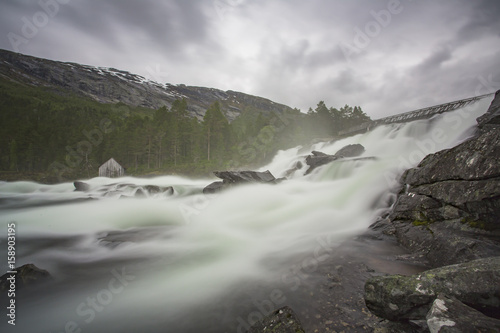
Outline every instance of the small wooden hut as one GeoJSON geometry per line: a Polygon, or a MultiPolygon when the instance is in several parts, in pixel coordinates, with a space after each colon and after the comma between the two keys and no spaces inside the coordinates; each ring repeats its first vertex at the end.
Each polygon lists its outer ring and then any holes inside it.
{"type": "Polygon", "coordinates": [[[120,177],[124,175],[125,174],[125,170],[114,158],[110,158],[110,159],[99,167],[99,176],[102,177],[107,177],[111,178],[116,177],[120,177]]]}

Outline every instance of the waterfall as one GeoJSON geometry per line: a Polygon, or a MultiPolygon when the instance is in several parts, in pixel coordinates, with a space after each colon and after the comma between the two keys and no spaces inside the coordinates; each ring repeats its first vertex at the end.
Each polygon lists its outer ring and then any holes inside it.
{"type": "MultiPolygon", "coordinates": [[[[318,143],[311,147],[300,147],[278,152],[272,162],[259,170],[270,170],[277,178],[283,176],[300,161],[303,166],[289,175],[288,179],[278,184],[251,184],[238,186],[214,195],[202,195],[202,189],[214,179],[191,179],[175,176],[166,176],[150,179],[127,177],[112,179],[100,177],[84,181],[90,185],[89,192],[76,192],[72,183],[45,185],[29,182],[0,183],[0,243],[5,248],[8,222],[17,224],[17,266],[32,263],[50,272],[56,280],[45,289],[18,295],[18,330],[29,332],[62,332],[77,328],[84,332],[234,332],[251,309],[279,304],[285,290],[294,291],[301,277],[293,272],[297,265],[316,267],[346,239],[364,231],[378,216],[388,209],[399,188],[398,179],[406,169],[416,166],[427,154],[452,147],[474,134],[475,118],[486,112],[491,99],[486,98],[456,111],[409,123],[380,126],[372,131],[333,142],[318,143]],[[365,146],[363,157],[375,157],[361,160],[351,159],[327,164],[306,175],[305,157],[313,150],[333,154],[344,146],[356,143],[365,146]],[[173,186],[174,194],[159,193],[138,197],[133,196],[139,185],[173,186]],[[267,303],[257,303],[247,295],[263,286],[276,286],[268,295],[267,303]],[[132,185],[118,187],[116,183],[132,185]]],[[[8,270],[5,255],[0,263],[2,273],[8,270]]],[[[4,330],[7,321],[1,320],[0,329],[4,330]]]]}

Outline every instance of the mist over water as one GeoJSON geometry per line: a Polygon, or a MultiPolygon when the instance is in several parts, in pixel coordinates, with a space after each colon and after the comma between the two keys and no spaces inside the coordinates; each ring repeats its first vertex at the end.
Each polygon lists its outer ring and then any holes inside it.
{"type": "MultiPolygon", "coordinates": [[[[398,190],[398,179],[407,168],[416,166],[425,155],[454,146],[473,134],[476,118],[486,112],[491,99],[486,98],[457,111],[412,123],[381,126],[372,131],[330,143],[320,143],[310,147],[299,147],[279,152],[271,163],[259,170],[270,170],[276,178],[282,177],[300,160],[304,166],[290,175],[289,179],[276,185],[255,184],[238,186],[215,195],[202,195],[202,189],[214,179],[194,179],[172,176],[144,179],[128,177],[118,179],[96,178],[84,181],[91,185],[90,192],[75,192],[73,184],[45,185],[28,182],[0,183],[0,235],[4,252],[8,222],[17,222],[17,266],[30,263],[47,270],[56,278],[55,282],[42,290],[18,294],[18,311],[16,331],[37,332],[64,332],[67,323],[76,324],[82,332],[236,332],[239,324],[237,317],[245,318],[256,307],[244,293],[264,286],[277,285],[284,290],[294,290],[298,280],[290,271],[305,258],[313,258],[318,265],[326,255],[345,240],[363,231],[382,213],[388,209],[398,190]],[[372,159],[336,162],[323,166],[306,175],[305,157],[314,149],[332,155],[347,144],[361,143],[367,150],[361,157],[376,157],[372,159]],[[134,198],[135,185],[104,196],[103,186],[117,183],[143,185],[174,186],[174,195],[156,194],[141,198],[134,198]]],[[[6,260],[0,260],[1,272],[7,271],[6,260]]],[[[6,320],[1,320],[0,329],[7,328],[6,320]]]]}

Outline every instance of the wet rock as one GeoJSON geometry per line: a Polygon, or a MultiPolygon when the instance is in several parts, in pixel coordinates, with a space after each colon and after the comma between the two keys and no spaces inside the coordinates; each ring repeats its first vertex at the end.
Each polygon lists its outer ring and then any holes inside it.
{"type": "Polygon", "coordinates": [[[495,97],[492,103],[489,108],[487,113],[477,119],[478,127],[483,128],[490,126],[496,126],[500,124],[500,90],[496,92],[495,97]]]}
{"type": "Polygon", "coordinates": [[[154,185],[147,185],[142,188],[150,195],[158,194],[162,193],[172,195],[174,192],[174,190],[172,186],[164,187],[162,187],[154,185]]]}
{"type": "Polygon", "coordinates": [[[303,165],[301,161],[297,161],[293,167],[289,169],[285,172],[285,177],[289,177],[295,172],[303,167],[303,165]]]}
{"type": "Polygon", "coordinates": [[[362,145],[358,144],[352,144],[344,147],[338,151],[333,155],[329,155],[322,152],[316,151],[312,151],[310,155],[306,157],[306,163],[309,167],[305,174],[308,174],[318,167],[332,162],[343,158],[356,157],[364,153],[365,149],[362,145]]]}
{"type": "MultiPolygon", "coordinates": [[[[92,194],[98,193],[98,196],[110,197],[117,196],[126,198],[137,197],[147,197],[152,195],[161,194],[171,195],[174,194],[174,190],[172,186],[163,187],[155,185],[146,185],[144,186],[127,183],[114,183],[112,184],[108,184],[97,187],[92,190],[92,194]]],[[[82,182],[77,182],[74,182],[74,184],[76,191],[80,191],[89,192],[91,188],[89,184],[82,182]]]]}
{"type": "Polygon", "coordinates": [[[365,284],[365,301],[368,309],[378,316],[392,321],[417,320],[425,318],[437,296],[441,293],[454,297],[477,310],[484,312],[500,312],[500,257],[494,257],[471,261],[467,263],[447,266],[426,271],[416,275],[409,276],[395,275],[372,277],[365,284]]]}
{"type": "Polygon", "coordinates": [[[274,182],[276,179],[269,170],[263,172],[251,171],[228,171],[214,172],[215,176],[223,180],[224,183],[243,183],[254,182],[265,183],[274,182]]]}
{"type": "Polygon", "coordinates": [[[403,180],[407,184],[415,186],[434,184],[438,182],[453,181],[466,181],[489,180],[495,178],[500,177],[500,131],[492,129],[481,133],[477,136],[453,148],[441,151],[434,154],[427,155],[417,167],[408,171],[405,175],[403,180]]]}
{"type": "Polygon", "coordinates": [[[90,190],[90,185],[86,183],[78,181],[75,181],[74,183],[75,191],[77,191],[86,192],[90,190]]]}
{"type": "Polygon", "coordinates": [[[396,236],[400,244],[416,254],[423,255],[433,267],[438,267],[444,265],[449,265],[487,257],[496,256],[500,255],[500,245],[497,236],[486,231],[481,233],[468,226],[462,219],[451,220],[436,222],[429,222],[416,220],[412,222],[404,221],[396,221],[391,224],[394,226],[396,236]]]}
{"type": "Polygon", "coordinates": [[[274,311],[269,315],[262,320],[252,326],[246,333],[305,333],[304,329],[303,329],[299,320],[293,310],[290,307],[286,306],[281,308],[274,311]]]}
{"type": "Polygon", "coordinates": [[[334,156],[341,157],[356,157],[362,155],[365,151],[365,147],[360,144],[351,144],[342,148],[338,151],[336,152],[334,156]]]}
{"type": "Polygon", "coordinates": [[[311,151],[311,155],[307,156],[306,160],[306,164],[310,166],[309,167],[306,172],[305,174],[308,174],[318,167],[332,162],[340,158],[339,156],[332,155],[328,155],[324,153],[316,151],[311,151]]]}
{"type": "Polygon", "coordinates": [[[172,234],[170,231],[172,227],[165,226],[160,227],[146,227],[134,228],[126,230],[115,230],[103,232],[96,235],[98,242],[102,245],[110,248],[114,248],[125,243],[138,243],[147,241],[151,241],[153,239],[160,239],[162,240],[170,238],[172,234]]]}
{"type": "Polygon", "coordinates": [[[428,327],[431,333],[451,333],[474,332],[500,332],[500,320],[489,317],[478,311],[464,304],[454,297],[449,297],[440,293],[433,303],[431,308],[426,317],[428,327]]]}
{"type": "Polygon", "coordinates": [[[133,196],[137,198],[142,198],[146,197],[146,192],[141,188],[137,188],[139,189],[136,189],[133,196]]]}
{"type": "Polygon", "coordinates": [[[3,293],[3,291],[9,290],[12,280],[11,278],[14,277],[15,281],[16,290],[26,287],[36,285],[41,283],[46,282],[52,279],[52,277],[48,271],[39,268],[33,264],[27,264],[22,266],[15,269],[17,272],[16,274],[8,273],[0,277],[0,289],[3,293]]]}
{"type": "Polygon", "coordinates": [[[203,193],[206,194],[212,194],[216,193],[220,191],[224,188],[225,184],[221,181],[217,181],[210,184],[203,189],[203,193]]]}
{"type": "Polygon", "coordinates": [[[441,214],[439,212],[441,205],[438,201],[430,197],[413,193],[409,193],[406,195],[401,195],[398,199],[397,203],[394,207],[389,216],[390,220],[409,220],[413,221],[417,220],[422,221],[427,220],[435,221],[440,218],[441,214]]]}
{"type": "Polygon", "coordinates": [[[276,179],[268,170],[263,172],[253,171],[218,171],[214,173],[217,177],[223,180],[222,182],[218,181],[210,184],[203,189],[203,193],[207,194],[211,193],[215,193],[232,186],[237,184],[250,183],[268,183],[275,184],[284,179],[276,179]]]}
{"type": "Polygon", "coordinates": [[[434,267],[464,262],[475,259],[500,255],[500,178],[500,131],[496,123],[500,105],[500,95],[498,92],[487,113],[478,119],[479,127],[476,136],[452,148],[426,156],[416,168],[407,170],[401,179],[404,190],[400,193],[389,217],[396,230],[395,234],[400,243],[412,251],[424,254],[434,267]]]}

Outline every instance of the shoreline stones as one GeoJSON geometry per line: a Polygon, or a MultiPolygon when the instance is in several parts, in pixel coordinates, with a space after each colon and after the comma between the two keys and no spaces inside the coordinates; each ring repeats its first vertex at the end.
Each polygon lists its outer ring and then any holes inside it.
{"type": "Polygon", "coordinates": [[[289,307],[285,306],[274,311],[262,320],[258,322],[248,329],[245,333],[305,333],[305,332],[297,316],[293,310],[289,307]]]}

